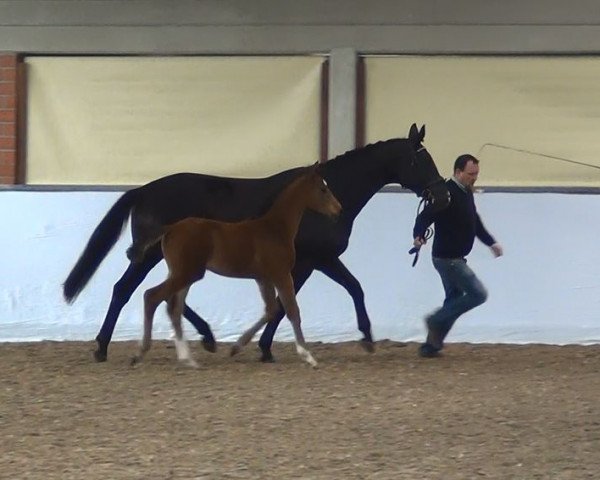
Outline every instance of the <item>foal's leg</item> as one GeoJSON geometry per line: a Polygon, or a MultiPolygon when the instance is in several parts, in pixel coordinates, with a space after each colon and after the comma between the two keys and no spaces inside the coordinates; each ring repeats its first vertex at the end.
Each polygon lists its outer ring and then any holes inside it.
{"type": "Polygon", "coordinates": [[[277,292],[281,301],[287,316],[292,324],[295,337],[296,349],[301,358],[315,368],[318,364],[307,348],[301,327],[301,321],[299,309],[296,300],[293,281],[290,274],[288,278],[276,283],[277,292]]]}
{"type": "Polygon", "coordinates": [[[198,368],[198,365],[191,355],[187,341],[184,336],[181,324],[181,318],[184,308],[185,299],[189,290],[188,286],[173,295],[168,301],[167,306],[167,310],[174,330],[175,336],[174,340],[176,348],[178,360],[181,361],[194,368],[198,368]]]}
{"type": "Polygon", "coordinates": [[[267,282],[256,280],[263,300],[265,304],[265,311],[260,320],[242,334],[236,343],[232,346],[230,354],[233,356],[241,351],[242,347],[249,343],[260,328],[274,317],[279,307],[277,300],[274,286],[269,282],[267,282]]]}
{"type": "MultiPolygon", "coordinates": [[[[143,261],[139,263],[131,263],[124,274],[114,286],[109,307],[100,330],[96,338],[98,348],[94,352],[94,357],[97,362],[103,362],[107,360],[108,348],[121,310],[131,297],[134,292],[153,268],[163,257],[159,244],[146,251],[143,261]]],[[[217,349],[214,337],[209,325],[188,307],[185,311],[185,316],[194,326],[199,334],[203,336],[202,342],[204,349],[213,352],[217,349]]]]}
{"type": "Polygon", "coordinates": [[[168,299],[172,295],[169,291],[169,286],[170,280],[166,280],[157,286],[149,289],[144,293],[144,330],[143,337],[140,344],[140,349],[138,355],[134,356],[131,361],[131,365],[134,365],[142,361],[144,356],[151,347],[151,339],[153,319],[156,309],[161,302],[168,299]]]}
{"type": "MultiPolygon", "coordinates": [[[[272,343],[278,326],[285,314],[283,307],[279,301],[277,310],[272,319],[267,324],[259,340],[258,344],[261,351],[261,356],[260,361],[265,362],[273,362],[274,360],[271,350],[272,343]]],[[[297,293],[312,273],[314,267],[312,262],[306,261],[298,258],[292,272],[294,283],[294,290],[297,293]]]]}

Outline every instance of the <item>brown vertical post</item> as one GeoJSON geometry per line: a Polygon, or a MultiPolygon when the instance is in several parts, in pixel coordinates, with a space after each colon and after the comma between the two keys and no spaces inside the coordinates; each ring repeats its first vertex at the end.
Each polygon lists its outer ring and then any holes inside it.
{"type": "Polygon", "coordinates": [[[320,111],[321,115],[320,122],[320,162],[324,162],[328,160],[328,148],[329,124],[328,120],[329,114],[329,60],[327,59],[322,63],[321,74],[321,107],[320,111]]]}
{"type": "Polygon", "coordinates": [[[4,53],[0,52],[0,184],[7,184],[11,185],[17,183],[18,153],[17,123],[18,95],[18,80],[17,69],[19,61],[19,56],[15,53],[4,53]]]}
{"type": "Polygon", "coordinates": [[[23,57],[19,56],[17,60],[17,83],[16,87],[17,91],[17,122],[16,126],[17,146],[16,157],[15,178],[15,182],[19,184],[26,184],[26,166],[27,120],[26,114],[27,110],[27,78],[26,71],[27,65],[24,61],[23,57]]]}
{"type": "Polygon", "coordinates": [[[356,94],[357,95],[356,102],[356,146],[359,147],[365,146],[366,142],[366,71],[364,57],[359,56],[357,60],[357,66],[356,73],[357,71],[356,94]]]}

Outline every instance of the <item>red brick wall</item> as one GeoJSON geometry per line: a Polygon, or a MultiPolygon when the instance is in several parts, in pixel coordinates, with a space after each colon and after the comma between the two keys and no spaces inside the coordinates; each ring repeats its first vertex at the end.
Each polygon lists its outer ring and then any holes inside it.
{"type": "Polygon", "coordinates": [[[18,149],[17,136],[17,70],[18,58],[16,54],[0,52],[0,184],[17,184],[18,149]]]}

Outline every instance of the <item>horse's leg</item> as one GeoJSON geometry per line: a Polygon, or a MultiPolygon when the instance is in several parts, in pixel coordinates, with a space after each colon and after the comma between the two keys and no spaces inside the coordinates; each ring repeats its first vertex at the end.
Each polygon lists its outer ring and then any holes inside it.
{"type": "Polygon", "coordinates": [[[94,353],[94,357],[97,362],[102,362],[107,360],[107,354],[108,346],[111,340],[118,317],[123,307],[130,299],[135,290],[139,286],[150,271],[162,258],[159,250],[158,256],[154,250],[152,254],[148,253],[143,262],[139,263],[131,263],[120,279],[114,286],[110,304],[106,315],[100,330],[96,338],[98,348],[94,353]]]}
{"type": "Polygon", "coordinates": [[[195,327],[199,334],[203,336],[201,342],[204,349],[212,353],[216,352],[217,348],[216,341],[208,323],[191,309],[185,302],[184,304],[183,316],[195,327]]]}
{"type": "MultiPolygon", "coordinates": [[[[279,301],[277,310],[271,319],[267,324],[259,340],[258,344],[261,351],[261,356],[260,360],[263,362],[273,362],[274,358],[272,354],[271,349],[275,333],[279,324],[283,318],[285,314],[283,307],[279,301]]],[[[298,292],[312,273],[314,268],[312,263],[298,259],[292,272],[292,276],[294,280],[294,289],[296,293],[298,292]]]]}
{"type": "Polygon", "coordinates": [[[276,289],[286,314],[292,325],[294,333],[297,352],[301,358],[315,368],[318,364],[307,348],[301,327],[301,319],[298,305],[297,304],[294,289],[294,284],[291,274],[288,278],[282,279],[276,282],[276,289]]]}
{"type": "Polygon", "coordinates": [[[261,296],[265,304],[265,311],[262,317],[254,325],[244,332],[232,347],[230,352],[231,356],[237,354],[246,345],[250,342],[256,333],[266,323],[270,321],[278,311],[279,307],[276,296],[275,288],[271,283],[262,281],[256,280],[257,284],[258,284],[261,296]]]}
{"type": "Polygon", "coordinates": [[[149,350],[151,346],[151,340],[153,319],[156,309],[161,302],[170,298],[171,294],[169,291],[169,279],[156,286],[147,290],[144,294],[144,326],[143,337],[140,343],[140,348],[138,354],[131,359],[131,365],[133,366],[142,361],[144,356],[149,350]]]}
{"type": "Polygon", "coordinates": [[[167,304],[167,310],[172,323],[173,329],[175,333],[175,338],[174,340],[176,348],[178,360],[184,362],[189,366],[194,368],[198,368],[198,365],[191,355],[187,341],[184,336],[181,324],[181,318],[184,308],[185,299],[190,287],[186,287],[170,297],[167,304]]]}
{"type": "Polygon", "coordinates": [[[343,287],[349,293],[353,300],[357,317],[358,329],[362,332],[364,336],[361,340],[361,344],[364,349],[370,353],[374,352],[374,344],[371,331],[371,323],[365,307],[364,296],[363,290],[359,282],[346,267],[338,257],[337,257],[325,263],[320,263],[316,265],[316,269],[322,272],[328,277],[343,287]]]}

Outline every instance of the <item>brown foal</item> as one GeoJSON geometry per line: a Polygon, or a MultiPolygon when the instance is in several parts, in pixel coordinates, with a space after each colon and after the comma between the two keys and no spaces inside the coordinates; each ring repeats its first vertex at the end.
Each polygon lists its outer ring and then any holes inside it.
{"type": "Polygon", "coordinates": [[[230,351],[233,356],[253,338],[254,334],[276,314],[278,309],[277,294],[293,327],[297,352],[301,358],[314,367],[318,364],[307,349],[301,326],[301,320],[291,272],[295,262],[294,240],[304,211],[308,208],[332,217],[337,216],[342,207],[319,174],[317,165],[306,168],[305,172],[282,191],[266,214],[260,218],[232,223],[190,217],[166,227],[160,240],[163,254],[168,267],[168,278],[160,284],[147,290],[144,295],[144,332],[139,354],[132,359],[132,364],[139,362],[150,348],[153,317],[157,307],[163,301],[167,301],[167,310],[173,326],[178,359],[192,367],[197,367],[183,334],[181,322],[185,299],[191,285],[204,277],[206,270],[228,277],[251,278],[256,281],[265,304],[265,312],[261,319],[241,335],[230,351]]]}

